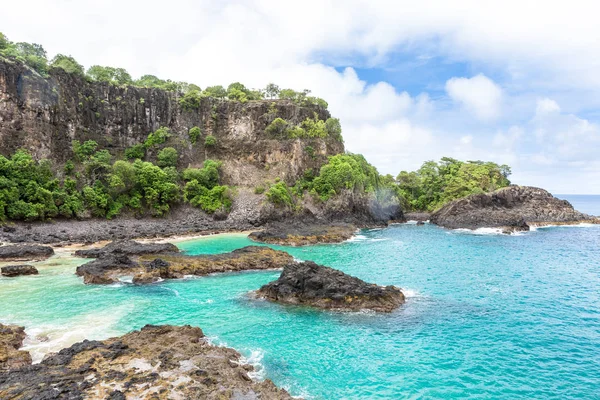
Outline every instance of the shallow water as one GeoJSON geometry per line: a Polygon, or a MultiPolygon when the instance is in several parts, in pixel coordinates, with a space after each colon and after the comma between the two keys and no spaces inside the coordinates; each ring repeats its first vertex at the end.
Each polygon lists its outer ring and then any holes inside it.
{"type": "MultiPolygon", "coordinates": [[[[397,285],[405,289],[409,301],[392,314],[322,312],[298,307],[282,306],[249,299],[245,294],[278,277],[279,271],[226,274],[146,285],[84,286],[73,273],[77,260],[47,260],[45,264],[62,264],[58,266],[40,266],[40,276],[0,279],[0,321],[24,324],[33,335],[46,334],[50,341],[28,340],[28,346],[39,360],[43,352],[85,337],[98,338],[124,333],[148,323],[198,324],[215,341],[235,348],[260,367],[259,377],[268,377],[295,394],[317,399],[478,398],[511,399],[518,398],[597,399],[600,386],[600,226],[544,228],[517,236],[450,231],[428,225],[420,226],[406,224],[382,230],[364,231],[348,243],[285,249],[296,257],[325,264],[372,282],[397,285]]],[[[226,252],[252,243],[243,235],[221,235],[178,243],[189,254],[226,252]]]]}

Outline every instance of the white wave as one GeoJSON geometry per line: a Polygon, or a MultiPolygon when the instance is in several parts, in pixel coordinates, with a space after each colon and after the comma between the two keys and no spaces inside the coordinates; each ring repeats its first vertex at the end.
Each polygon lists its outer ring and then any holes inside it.
{"type": "Polygon", "coordinates": [[[355,235],[346,241],[349,242],[353,242],[369,240],[368,239],[367,237],[363,235],[358,234],[356,235],[355,235]]]}
{"type": "Polygon", "coordinates": [[[586,223],[578,223],[578,224],[556,225],[552,225],[532,226],[530,227],[531,231],[534,231],[539,229],[554,228],[587,228],[600,227],[600,225],[598,224],[586,223]]]}
{"type": "Polygon", "coordinates": [[[248,376],[254,380],[258,380],[260,381],[264,380],[266,376],[266,372],[264,367],[262,363],[264,356],[264,351],[259,349],[257,350],[251,350],[249,356],[242,356],[239,363],[251,365],[254,367],[254,371],[249,371],[248,376]]]}
{"type": "Polygon", "coordinates": [[[415,298],[422,297],[422,295],[417,291],[413,289],[406,288],[402,288],[401,290],[405,297],[406,298],[415,298]]]}
{"type": "Polygon", "coordinates": [[[210,304],[214,303],[214,300],[212,299],[208,299],[204,301],[196,299],[192,299],[191,302],[197,304],[210,304]]]}
{"type": "Polygon", "coordinates": [[[478,228],[474,230],[463,228],[457,228],[448,233],[454,232],[459,233],[465,234],[464,233],[468,234],[479,235],[504,235],[503,230],[500,228],[478,228]]]}
{"type": "Polygon", "coordinates": [[[163,289],[170,291],[174,293],[176,297],[181,297],[179,291],[178,291],[175,289],[170,288],[165,286],[162,286],[163,289]]]}
{"type": "Polygon", "coordinates": [[[125,283],[133,283],[133,276],[122,276],[118,278],[119,281],[125,283]]]}
{"type": "Polygon", "coordinates": [[[78,317],[71,323],[66,324],[62,322],[59,324],[45,324],[26,329],[27,336],[22,349],[30,352],[33,363],[39,363],[46,354],[56,352],[75,343],[85,340],[102,340],[123,333],[116,330],[115,326],[121,318],[131,311],[133,305],[125,305],[102,312],[93,312],[83,316],[78,317]]]}

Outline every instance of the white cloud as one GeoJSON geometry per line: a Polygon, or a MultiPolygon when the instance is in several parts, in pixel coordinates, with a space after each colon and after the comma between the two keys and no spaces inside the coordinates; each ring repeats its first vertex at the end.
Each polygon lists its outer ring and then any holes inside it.
{"type": "Polygon", "coordinates": [[[480,74],[472,78],[452,78],[446,82],[446,90],[449,96],[455,101],[461,104],[474,113],[476,117],[482,120],[491,120],[496,119],[500,115],[502,103],[502,89],[486,76],[480,74]]]}

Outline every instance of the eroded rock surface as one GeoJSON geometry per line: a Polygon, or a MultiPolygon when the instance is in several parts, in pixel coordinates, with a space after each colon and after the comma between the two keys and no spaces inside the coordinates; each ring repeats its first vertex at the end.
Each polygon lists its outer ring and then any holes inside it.
{"type": "Polygon", "coordinates": [[[432,214],[430,221],[438,225],[452,229],[462,228],[471,229],[486,227],[496,227],[501,228],[506,232],[528,230],[530,225],[558,224],[566,224],[584,222],[598,223],[597,218],[576,211],[568,201],[557,199],[545,190],[539,188],[523,186],[510,186],[490,193],[473,195],[451,202],[432,214]]]}
{"type": "Polygon", "coordinates": [[[134,255],[153,254],[173,252],[174,253],[178,253],[179,249],[174,245],[170,243],[142,243],[131,240],[117,240],[119,241],[114,241],[101,248],[88,249],[84,250],[77,250],[74,254],[75,256],[85,258],[98,258],[110,255],[134,255]]]}
{"type": "Polygon", "coordinates": [[[285,304],[307,305],[325,309],[334,309],[348,311],[355,311],[366,309],[382,312],[390,312],[405,302],[405,298],[400,289],[394,286],[381,286],[365,282],[360,279],[346,274],[340,271],[311,262],[304,262],[300,263],[291,263],[287,265],[278,279],[260,288],[256,293],[258,297],[285,304]]]}
{"type": "Polygon", "coordinates": [[[37,269],[30,265],[11,265],[0,268],[0,275],[8,277],[14,277],[24,275],[36,275],[39,273],[37,269]]]}
{"type": "Polygon", "coordinates": [[[14,245],[0,246],[0,260],[5,261],[26,261],[43,260],[48,258],[54,254],[53,247],[30,244],[31,245],[14,245]]]}
{"type": "Polygon", "coordinates": [[[147,326],[138,331],[132,332],[121,337],[100,341],[83,341],[47,357],[39,364],[28,366],[6,373],[0,373],[0,398],[5,399],[172,399],[228,399],[269,400],[292,399],[285,390],[277,388],[271,381],[255,382],[247,375],[254,370],[252,366],[240,364],[241,355],[233,349],[210,345],[200,328],[188,326],[147,326]]]}
{"type": "Polygon", "coordinates": [[[252,270],[274,269],[282,268],[293,260],[292,256],[284,252],[271,249],[267,247],[249,246],[224,254],[190,256],[177,253],[147,254],[129,256],[122,254],[108,254],[88,263],[82,265],[77,268],[76,274],[83,277],[86,284],[108,284],[118,282],[120,276],[133,276],[133,283],[147,283],[154,282],[164,279],[173,279],[182,278],[188,275],[205,275],[213,273],[252,270]]]}
{"type": "MultiPolygon", "coordinates": [[[[28,352],[19,350],[22,345],[26,335],[23,327],[12,325],[6,325],[0,324],[0,374],[4,372],[20,368],[31,364],[32,360],[30,355],[28,352]]],[[[0,398],[6,398],[2,396],[0,391],[0,398]]]]}
{"type": "Polygon", "coordinates": [[[298,246],[310,245],[326,243],[339,243],[348,240],[353,236],[357,229],[354,225],[346,224],[324,225],[299,225],[278,223],[270,225],[261,231],[253,232],[249,235],[249,238],[258,242],[281,245],[298,246]]]}

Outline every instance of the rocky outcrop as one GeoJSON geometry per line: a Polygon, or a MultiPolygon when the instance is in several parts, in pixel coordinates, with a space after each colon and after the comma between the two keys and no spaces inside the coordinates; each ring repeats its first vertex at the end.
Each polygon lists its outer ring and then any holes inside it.
{"type": "Polygon", "coordinates": [[[383,287],[375,284],[366,283],[358,278],[346,274],[340,271],[311,262],[304,262],[300,263],[291,263],[285,266],[281,276],[276,280],[260,288],[256,293],[258,297],[285,304],[306,305],[324,309],[332,309],[346,311],[356,311],[367,309],[382,312],[390,312],[405,302],[405,297],[399,288],[392,286],[383,287]]]}
{"type": "Polygon", "coordinates": [[[348,240],[353,236],[357,229],[354,225],[346,224],[320,225],[311,225],[287,223],[287,224],[278,223],[268,225],[264,230],[250,233],[249,238],[255,241],[265,243],[292,246],[299,246],[330,243],[339,243],[348,240]]]}
{"type": "MultiPolygon", "coordinates": [[[[11,325],[6,325],[0,324],[0,376],[4,372],[21,368],[31,364],[32,360],[30,355],[28,352],[19,350],[21,348],[26,335],[23,327],[11,325]]],[[[5,398],[1,394],[0,398],[5,398]]]]}
{"type": "Polygon", "coordinates": [[[430,221],[435,224],[452,229],[460,228],[475,229],[485,227],[500,228],[507,232],[529,230],[529,225],[562,224],[567,224],[583,222],[599,222],[593,217],[576,211],[568,201],[557,199],[545,190],[539,188],[523,186],[510,186],[490,193],[473,195],[451,202],[432,214],[430,221]]]}
{"type": "Polygon", "coordinates": [[[0,268],[0,275],[8,277],[14,277],[24,275],[36,275],[39,273],[37,269],[30,265],[11,265],[0,268]]]}
{"type": "Polygon", "coordinates": [[[267,247],[249,246],[225,254],[190,256],[176,253],[146,254],[134,256],[129,256],[122,254],[109,254],[77,267],[76,274],[83,277],[85,284],[108,284],[118,282],[120,277],[132,275],[134,283],[147,283],[154,282],[164,279],[176,279],[183,278],[188,275],[204,275],[215,273],[254,270],[274,269],[281,268],[293,260],[292,256],[284,252],[271,249],[267,247]]]}
{"type": "Polygon", "coordinates": [[[130,256],[148,254],[171,253],[176,253],[180,251],[176,246],[170,243],[142,243],[131,240],[117,240],[119,241],[114,241],[101,248],[88,249],[75,251],[74,255],[78,257],[87,258],[96,258],[105,257],[111,255],[128,255],[130,256]]]}
{"type": "Polygon", "coordinates": [[[152,326],[148,325],[139,330],[120,337],[101,341],[83,341],[47,357],[39,364],[18,369],[8,373],[0,373],[0,398],[5,399],[155,399],[230,399],[269,400],[292,399],[284,389],[279,389],[269,380],[255,382],[249,377],[254,367],[241,363],[241,355],[233,349],[211,345],[200,328],[188,326],[152,326]]]}
{"type": "Polygon", "coordinates": [[[54,254],[53,248],[48,246],[34,245],[11,245],[7,246],[0,246],[0,261],[28,261],[43,260],[48,258],[54,254]]]}

